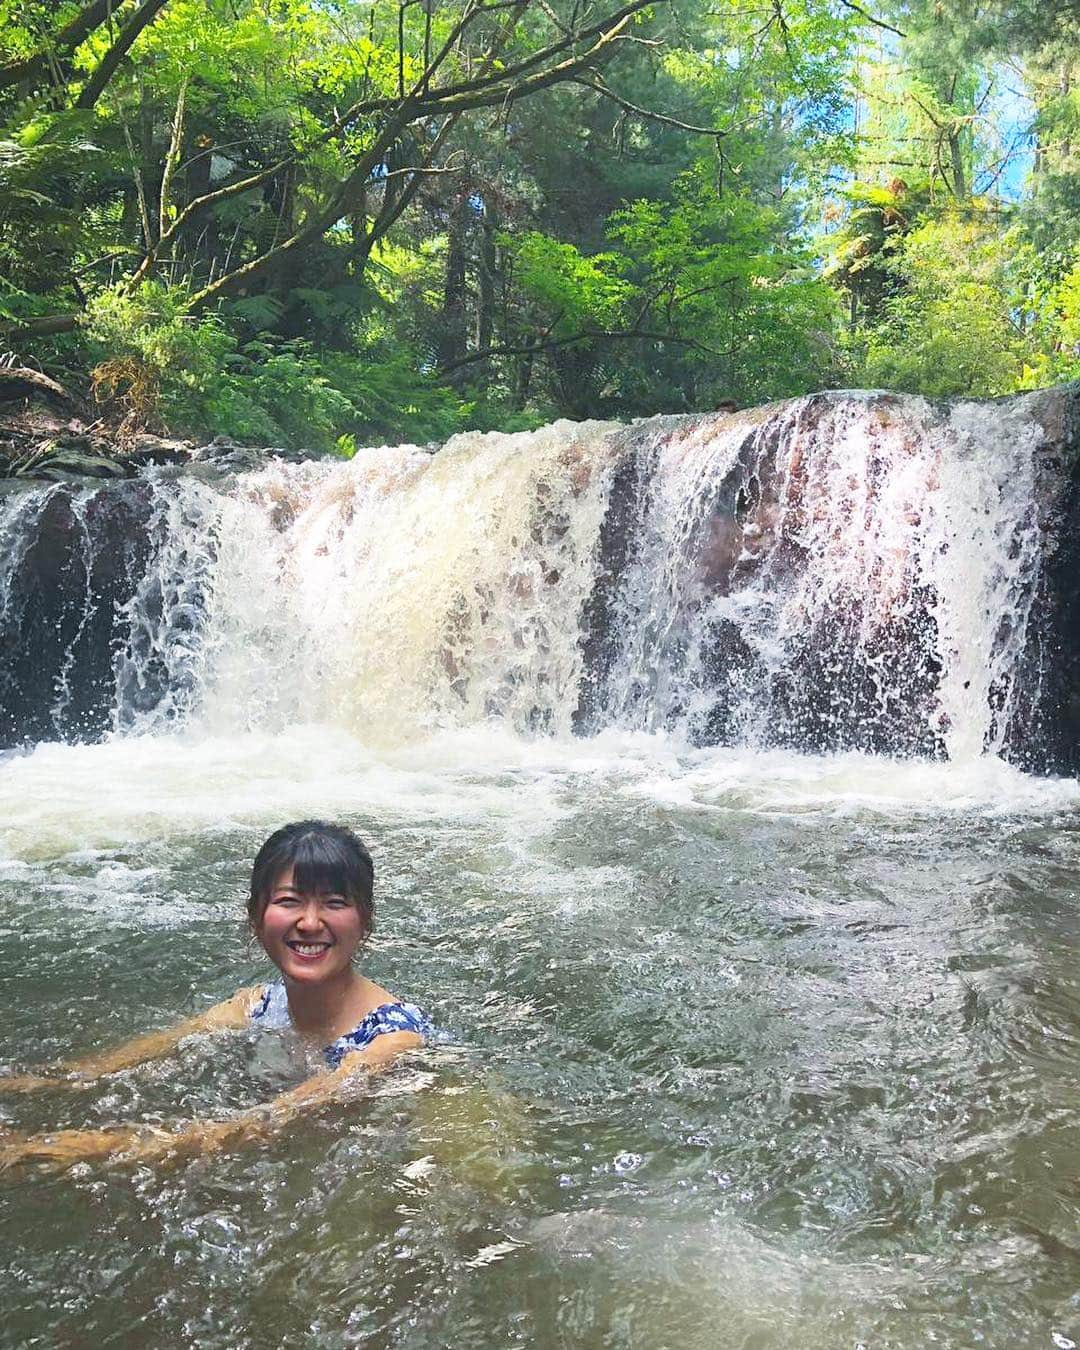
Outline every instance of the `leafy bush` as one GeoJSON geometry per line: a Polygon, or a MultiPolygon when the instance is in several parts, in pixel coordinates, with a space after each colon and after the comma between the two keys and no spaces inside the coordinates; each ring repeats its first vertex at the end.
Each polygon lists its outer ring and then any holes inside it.
{"type": "Polygon", "coordinates": [[[132,298],[110,289],[92,300],[80,341],[91,368],[92,389],[106,414],[124,433],[164,429],[198,438],[224,434],[240,441],[342,453],[340,448],[390,440],[443,440],[464,426],[467,409],[453,393],[417,371],[404,350],[382,348],[358,353],[319,352],[306,340],[262,337],[247,342],[219,315],[194,317],[184,311],[185,294],[150,284],[132,298]]]}
{"type": "Polygon", "coordinates": [[[233,349],[233,340],[214,316],[195,319],[184,312],[184,294],[153,283],[142,288],[135,297],[127,297],[114,289],[104,290],[90,301],[84,331],[93,387],[107,413],[120,414],[120,424],[125,431],[169,428],[174,431],[197,433],[205,429],[210,411],[221,391],[224,366],[233,349]]]}
{"type": "Polygon", "coordinates": [[[956,215],[925,222],[901,241],[891,264],[899,289],[882,304],[879,322],[863,332],[865,356],[860,378],[865,385],[922,393],[928,396],[993,396],[1017,389],[1025,360],[1033,354],[1033,337],[1016,322],[1020,299],[1015,290],[1013,246],[995,230],[991,220],[956,215]]]}

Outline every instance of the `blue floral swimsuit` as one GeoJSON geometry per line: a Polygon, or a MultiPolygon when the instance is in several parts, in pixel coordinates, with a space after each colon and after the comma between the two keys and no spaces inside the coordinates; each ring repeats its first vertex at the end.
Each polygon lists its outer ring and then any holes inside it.
{"type": "MultiPolygon", "coordinates": [[[[433,1032],[433,1027],[427,1016],[415,1005],[403,1002],[387,1002],[370,1011],[354,1029],[342,1035],[323,1049],[324,1056],[331,1069],[337,1068],[347,1055],[367,1047],[381,1034],[406,1031],[428,1038],[433,1032]]],[[[249,1017],[266,1029],[283,1030],[292,1027],[284,981],[280,980],[266,986],[249,1017]]]]}

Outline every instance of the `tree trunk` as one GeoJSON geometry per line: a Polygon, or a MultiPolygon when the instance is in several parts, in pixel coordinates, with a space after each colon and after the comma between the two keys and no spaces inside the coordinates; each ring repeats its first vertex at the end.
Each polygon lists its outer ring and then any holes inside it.
{"type": "Polygon", "coordinates": [[[478,301],[476,335],[476,348],[484,351],[492,345],[494,335],[497,269],[497,251],[495,242],[496,226],[493,206],[487,201],[484,209],[477,275],[478,289],[478,301]]]}
{"type": "Polygon", "coordinates": [[[451,210],[448,228],[444,298],[437,349],[437,362],[440,367],[447,366],[464,354],[467,344],[467,324],[466,319],[468,227],[471,210],[468,192],[460,195],[451,210]]]}
{"type": "Polygon", "coordinates": [[[521,412],[526,407],[530,394],[534,360],[534,355],[532,351],[525,352],[518,363],[514,399],[514,411],[521,412]]]}
{"type": "MultiPolygon", "coordinates": [[[[284,306],[279,328],[286,337],[303,337],[308,325],[308,311],[306,305],[297,302],[291,294],[301,278],[303,255],[299,250],[292,250],[281,255],[277,263],[264,280],[264,290],[275,293],[284,306]]],[[[270,181],[266,193],[273,189],[273,200],[277,213],[277,223],[275,227],[275,243],[293,236],[296,229],[296,169],[289,165],[279,178],[270,181]]]]}
{"type": "MultiPolygon", "coordinates": [[[[202,231],[197,233],[197,226],[190,223],[183,228],[181,238],[184,242],[184,252],[193,270],[197,270],[204,280],[208,278],[219,248],[219,232],[216,215],[212,212],[208,215],[202,231]]],[[[185,175],[184,194],[185,202],[189,202],[211,191],[211,176],[213,156],[213,143],[210,135],[204,134],[196,138],[197,154],[188,164],[185,175]]]]}
{"type": "Polygon", "coordinates": [[[955,123],[948,132],[948,142],[953,179],[952,189],[955,199],[960,202],[967,201],[969,193],[962,140],[963,130],[955,123]]]}

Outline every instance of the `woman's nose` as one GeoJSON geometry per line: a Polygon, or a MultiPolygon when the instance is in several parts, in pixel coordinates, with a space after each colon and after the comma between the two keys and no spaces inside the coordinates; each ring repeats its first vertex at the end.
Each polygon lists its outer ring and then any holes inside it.
{"type": "Polygon", "coordinates": [[[298,914],[295,922],[297,927],[306,930],[313,930],[321,926],[321,917],[318,904],[314,901],[305,905],[298,914]]]}

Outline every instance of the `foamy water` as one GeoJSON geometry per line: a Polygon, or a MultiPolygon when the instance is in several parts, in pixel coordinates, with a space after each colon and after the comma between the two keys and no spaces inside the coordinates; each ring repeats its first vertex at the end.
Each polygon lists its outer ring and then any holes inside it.
{"type": "MultiPolygon", "coordinates": [[[[13,1261],[0,1278],[11,1344],[82,1337],[175,1344],[511,1343],[713,1347],[721,1324],[728,1344],[787,1346],[1052,1345],[1072,1327],[1068,1178],[1080,1127],[1075,1102],[1080,1003],[1073,973],[1080,852],[1076,783],[1026,777],[994,758],[957,765],[692,747],[668,736],[613,732],[590,739],[525,739],[492,725],[373,750],[337,727],[305,726],[270,735],[133,737],[94,746],[45,745],[0,764],[0,975],[10,999],[0,1032],[0,1066],[16,1072],[165,1024],[268,974],[242,927],[244,875],[260,839],[285,819],[318,813],[356,825],[377,861],[377,934],[364,966],[379,981],[428,1007],[450,1039],[377,1089],[267,1142],[156,1174],[96,1165],[62,1179],[26,1177],[0,1187],[0,1240],[13,1261]]],[[[0,1101],[7,1127],[23,1129],[222,1117],[290,1087],[308,1068],[274,1043],[197,1037],[169,1062],[112,1076],[93,1092],[0,1101]]]]}
{"type": "Polygon", "coordinates": [[[520,819],[524,825],[549,811],[560,793],[622,795],[697,809],[777,814],[810,812],[922,819],[942,813],[1047,818],[1080,808],[1080,785],[1076,780],[1030,777],[993,756],[952,764],[895,760],[853,753],[823,756],[723,748],[698,750],[663,735],[612,732],[586,740],[524,740],[496,725],[452,732],[393,750],[372,750],[337,726],[295,726],[282,733],[200,738],[190,734],[122,738],[95,746],[41,745],[0,765],[0,859],[40,859],[197,831],[267,824],[286,818],[362,811],[392,821],[520,819]]]}

